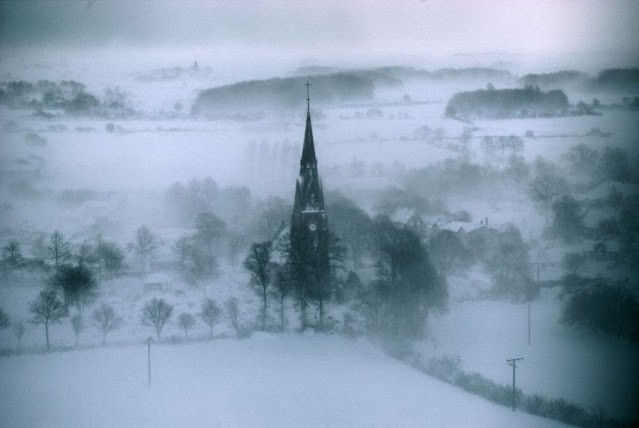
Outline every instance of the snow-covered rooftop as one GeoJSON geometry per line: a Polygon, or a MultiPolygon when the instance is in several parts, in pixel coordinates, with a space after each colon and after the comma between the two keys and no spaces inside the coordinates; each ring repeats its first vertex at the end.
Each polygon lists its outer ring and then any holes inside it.
{"type": "Polygon", "coordinates": [[[396,209],[390,216],[391,221],[395,223],[406,224],[415,213],[417,211],[413,208],[400,207],[396,209]]]}

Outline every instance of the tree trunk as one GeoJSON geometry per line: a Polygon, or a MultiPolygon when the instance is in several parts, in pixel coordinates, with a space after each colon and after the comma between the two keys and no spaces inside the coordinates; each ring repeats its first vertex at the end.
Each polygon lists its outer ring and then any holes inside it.
{"type": "Polygon", "coordinates": [[[320,318],[319,323],[319,327],[320,331],[324,331],[324,307],[323,303],[322,286],[320,281],[318,300],[319,298],[319,316],[320,318]]]}
{"type": "Polygon", "coordinates": [[[210,333],[209,338],[212,339],[213,337],[213,325],[212,323],[209,325],[210,329],[210,333]]]}
{"type": "Polygon", "coordinates": [[[300,315],[301,331],[305,331],[307,325],[306,316],[306,303],[305,290],[305,286],[303,283],[300,290],[300,315]]]}
{"type": "Polygon", "coordinates": [[[266,286],[263,286],[262,289],[263,293],[262,294],[263,303],[262,320],[262,330],[265,331],[266,329],[266,323],[267,305],[267,301],[266,286]]]}
{"type": "Polygon", "coordinates": [[[356,249],[356,245],[351,245],[351,252],[353,260],[353,267],[354,271],[358,272],[359,271],[360,263],[360,258],[359,251],[360,250],[356,249]]]}
{"type": "Polygon", "coordinates": [[[45,331],[46,341],[47,351],[51,350],[50,349],[49,334],[48,326],[48,322],[45,322],[45,331]]]}
{"type": "Polygon", "coordinates": [[[285,324],[284,313],[284,296],[282,293],[280,296],[280,316],[281,320],[280,331],[284,331],[285,324]]]}
{"type": "Polygon", "coordinates": [[[548,200],[544,202],[545,208],[545,225],[548,226],[549,222],[549,202],[548,200]]]}
{"type": "Polygon", "coordinates": [[[102,337],[102,345],[104,346],[106,343],[106,332],[103,332],[102,337]]]}

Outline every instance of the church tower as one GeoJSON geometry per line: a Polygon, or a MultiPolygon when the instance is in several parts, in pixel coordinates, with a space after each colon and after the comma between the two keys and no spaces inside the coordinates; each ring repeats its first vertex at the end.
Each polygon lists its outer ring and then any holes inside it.
{"type": "Polygon", "coordinates": [[[298,258],[304,260],[308,274],[305,288],[309,297],[325,292],[329,269],[328,242],[328,220],[326,214],[321,180],[318,172],[311,121],[309,89],[310,83],[307,82],[307,106],[306,125],[302,153],[300,163],[300,171],[296,181],[295,194],[290,233],[291,248],[298,258]]]}

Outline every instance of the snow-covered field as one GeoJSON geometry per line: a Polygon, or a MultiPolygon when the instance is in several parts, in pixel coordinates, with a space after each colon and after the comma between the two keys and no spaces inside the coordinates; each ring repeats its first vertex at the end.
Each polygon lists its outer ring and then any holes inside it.
{"type": "MultiPolygon", "coordinates": [[[[189,289],[181,283],[162,293],[145,293],[141,279],[128,277],[102,282],[100,299],[114,306],[127,325],[109,335],[106,342],[117,346],[44,354],[24,354],[0,358],[0,426],[344,426],[560,426],[552,421],[513,412],[422,374],[384,355],[367,343],[347,341],[336,336],[258,335],[246,340],[224,339],[153,347],[153,386],[146,387],[146,347],[137,344],[151,332],[139,323],[140,307],[156,295],[176,304],[175,314],[185,311],[195,314],[204,295],[222,302],[230,296],[237,296],[251,323],[259,307],[245,273],[225,271],[203,289],[189,289]]],[[[30,178],[42,193],[38,198],[9,200],[11,210],[1,212],[7,239],[16,235],[59,229],[71,236],[88,237],[87,227],[105,219],[116,224],[120,235],[107,237],[125,243],[139,224],[170,228],[158,202],[171,183],[210,176],[222,186],[245,185],[257,196],[279,195],[291,201],[301,148],[304,112],[289,117],[273,115],[260,122],[194,120],[184,115],[176,119],[154,119],[161,110],[170,111],[177,100],[188,106],[200,89],[244,78],[267,78],[284,70],[259,69],[260,75],[221,75],[215,70],[209,79],[146,83],[134,79],[140,72],[167,64],[126,64],[138,70],[111,74],[85,63],[81,68],[62,66],[58,69],[16,68],[10,77],[30,80],[76,78],[98,95],[107,87],[121,84],[134,108],[142,110],[146,117],[126,120],[64,118],[40,120],[23,111],[0,110],[0,172],[30,178]],[[69,208],[54,199],[65,188],[114,192],[115,196],[69,208]],[[24,136],[31,131],[46,139],[46,145],[29,145],[24,136]],[[108,122],[114,122],[116,132],[107,132],[108,122]]],[[[510,384],[511,374],[505,358],[524,357],[517,372],[517,384],[524,392],[571,400],[588,409],[603,407],[611,417],[637,418],[639,390],[639,352],[636,346],[573,330],[559,324],[560,305],[552,291],[532,305],[532,344],[527,344],[527,305],[504,302],[452,300],[447,314],[431,316],[428,340],[422,346],[424,354],[460,356],[463,370],[479,372],[501,384],[510,384]]],[[[418,127],[442,128],[446,143],[455,141],[469,125],[442,117],[449,93],[434,87],[415,86],[377,94],[382,119],[365,118],[369,106],[337,106],[322,109],[313,121],[317,152],[326,190],[382,189],[395,183],[392,171],[421,168],[458,155],[454,152],[414,138],[418,127]],[[346,170],[361,161],[369,172],[378,163],[386,174],[357,177],[327,173],[346,170]],[[398,104],[405,92],[414,100],[433,103],[398,104]]],[[[639,133],[636,113],[608,111],[602,116],[476,121],[470,148],[474,161],[483,163],[480,141],[483,136],[517,135],[525,139],[524,156],[529,163],[539,155],[557,162],[571,145],[587,143],[601,150],[606,144],[630,148],[631,164],[637,157],[636,137],[639,133]],[[608,139],[584,135],[593,127],[613,134],[608,139]],[[523,137],[530,129],[536,137],[523,137]]],[[[452,196],[447,202],[450,210],[468,210],[475,220],[490,216],[491,224],[516,223],[526,239],[539,239],[543,218],[523,192],[515,195],[498,188],[491,197],[452,196]]],[[[28,303],[45,284],[8,284],[0,290],[0,302],[12,318],[28,318],[28,303]]],[[[67,319],[51,328],[53,346],[72,347],[74,338],[67,319]]],[[[28,326],[22,349],[43,349],[43,326],[28,326]]],[[[101,339],[91,327],[80,338],[80,346],[95,346],[101,339]]],[[[0,331],[0,348],[13,349],[16,342],[10,329],[0,331]]],[[[166,338],[178,339],[183,333],[172,323],[163,332],[166,338]]],[[[214,334],[233,334],[227,322],[220,322],[214,334]]],[[[207,337],[206,327],[199,323],[191,337],[207,337]]]]}
{"type": "Polygon", "coordinates": [[[513,303],[494,301],[477,301],[451,302],[448,314],[432,317],[430,327],[431,341],[422,347],[424,354],[456,356],[460,358],[463,370],[480,373],[500,384],[509,385],[512,380],[512,369],[506,363],[506,359],[523,357],[516,374],[518,386],[527,394],[538,393],[554,398],[563,398],[574,402],[587,409],[604,408],[608,415],[622,419],[637,420],[639,405],[639,350],[636,345],[584,331],[577,331],[559,322],[561,305],[556,299],[556,290],[547,290],[540,299],[531,304],[531,344],[528,346],[528,305],[524,303],[513,303]]]}
{"type": "MultiPolygon", "coordinates": [[[[503,385],[510,385],[512,372],[505,362],[507,358],[524,357],[517,372],[517,386],[527,394],[540,393],[552,398],[562,398],[572,401],[589,410],[603,408],[609,416],[624,419],[636,419],[639,406],[639,350],[636,346],[586,332],[577,331],[559,323],[560,309],[555,290],[547,290],[531,306],[531,345],[527,344],[527,304],[498,301],[467,300],[478,285],[458,278],[451,281],[451,300],[448,312],[430,316],[427,340],[416,347],[425,357],[442,355],[459,357],[462,370],[479,373],[503,385]]],[[[213,297],[221,304],[231,295],[239,298],[242,322],[251,323],[259,308],[259,300],[246,285],[248,278],[244,271],[223,270],[222,277],[203,289],[175,285],[171,290],[163,292],[145,292],[140,279],[128,278],[103,282],[101,300],[112,305],[127,324],[107,336],[109,347],[37,355],[44,347],[44,327],[28,326],[21,348],[37,354],[16,355],[0,358],[0,372],[5,378],[3,396],[14,397],[23,388],[38,394],[36,385],[26,387],[22,382],[41,382],[37,379],[76,377],[89,379],[84,383],[69,383],[70,393],[79,394],[83,386],[98,395],[83,397],[84,406],[103,406],[90,401],[117,394],[117,384],[103,390],[98,386],[104,381],[93,378],[99,375],[118,383],[129,378],[135,401],[148,413],[156,405],[172,398],[166,395],[149,395],[137,384],[145,379],[145,348],[128,343],[140,343],[152,333],[152,329],[139,323],[140,310],[144,302],[158,296],[175,305],[174,315],[183,312],[197,313],[203,296],[213,297]],[[103,373],[111,373],[111,368],[102,364],[115,364],[113,379],[103,373]]],[[[395,370],[402,365],[361,342],[351,342],[338,336],[262,335],[243,341],[219,337],[234,337],[234,332],[225,318],[214,329],[217,340],[202,343],[208,336],[208,327],[199,322],[188,334],[196,342],[156,345],[158,364],[166,360],[166,373],[158,367],[157,382],[159,386],[166,376],[172,377],[166,382],[182,382],[182,377],[215,378],[214,374],[226,373],[223,378],[234,382],[236,395],[255,393],[239,390],[240,379],[252,385],[246,373],[239,373],[237,381],[230,379],[240,367],[215,368],[220,358],[229,364],[235,357],[243,362],[247,349],[256,361],[246,362],[250,370],[290,369],[290,373],[280,374],[282,383],[301,381],[310,386],[309,374],[315,375],[322,370],[304,366],[308,362],[331,365],[367,365],[373,358],[379,373],[384,363],[395,370]],[[208,371],[198,374],[187,367],[202,367],[208,371]],[[353,361],[359,356],[366,356],[360,364],[353,361]],[[349,357],[348,364],[335,359],[349,357]],[[264,365],[254,367],[262,357],[264,365]]],[[[0,296],[12,318],[27,315],[28,302],[37,294],[39,287],[21,285],[2,288],[0,296]]],[[[74,335],[67,319],[49,329],[53,346],[69,349],[74,346],[74,335]]],[[[318,376],[315,381],[334,386],[335,391],[326,395],[357,393],[356,384],[365,381],[346,378],[341,386],[338,381],[344,374],[329,371],[330,381],[318,376]]],[[[79,348],[98,346],[101,340],[99,332],[90,325],[79,337],[79,348]]],[[[162,336],[172,342],[181,342],[184,332],[173,322],[165,327],[162,336]]],[[[0,330],[1,347],[15,350],[16,342],[11,329],[0,330]]],[[[376,425],[373,419],[352,420],[335,419],[339,425],[376,425]]],[[[173,407],[192,406],[197,411],[202,405],[185,398],[173,407]]],[[[449,391],[452,387],[427,378],[428,384],[435,382],[438,392],[425,394],[439,396],[439,388],[449,391]]],[[[407,421],[406,425],[419,425],[414,418],[421,417],[418,409],[407,421]]],[[[289,304],[288,318],[292,329],[297,318],[289,304]]],[[[381,425],[392,425],[393,416],[380,417],[381,425]]],[[[341,321],[341,316],[331,306],[327,313],[341,321]]],[[[328,409],[339,402],[332,399],[323,405],[328,409]]],[[[425,387],[416,379],[415,394],[425,387]]],[[[406,368],[415,377],[420,380],[424,375],[406,368]]],[[[218,388],[212,382],[196,388],[218,388]]],[[[172,410],[177,414],[192,411],[188,408],[172,410]]],[[[327,410],[327,419],[340,416],[327,410]]],[[[250,420],[238,419],[237,423],[250,425],[250,420]]],[[[287,425],[298,425],[294,419],[286,419],[287,425]]],[[[123,401],[114,401],[111,406],[124,406],[123,401]]],[[[262,382],[269,383],[258,374],[255,380],[262,382]]],[[[137,412],[135,417],[146,418],[143,412],[137,412]]],[[[299,392],[284,390],[295,397],[299,392]]],[[[465,392],[458,390],[455,394],[466,396],[465,392]]],[[[258,393],[268,396],[269,392],[265,390],[258,393]]],[[[384,408],[381,413],[396,411],[384,408]]],[[[322,425],[324,418],[313,425],[322,425]]]]}
{"type": "Polygon", "coordinates": [[[285,427],[354,426],[503,427],[558,427],[564,425],[494,404],[425,375],[385,355],[369,344],[323,335],[259,335],[246,340],[217,340],[210,342],[176,345],[152,345],[152,385],[147,385],[147,350],[145,345],[117,347],[39,355],[23,355],[0,359],[0,418],[4,427],[94,427],[104,426],[171,427],[200,426],[285,427]]]}

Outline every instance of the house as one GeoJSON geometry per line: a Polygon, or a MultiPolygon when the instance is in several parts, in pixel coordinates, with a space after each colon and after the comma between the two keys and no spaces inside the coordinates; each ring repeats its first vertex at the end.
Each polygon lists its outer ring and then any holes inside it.
{"type": "Polygon", "coordinates": [[[144,281],[144,291],[165,291],[169,289],[172,285],[172,281],[168,274],[161,272],[155,272],[145,276],[144,281]]]}
{"type": "Polygon", "coordinates": [[[395,210],[390,217],[391,222],[397,227],[400,228],[406,227],[411,230],[422,236],[426,233],[427,227],[425,222],[420,214],[413,208],[407,208],[403,207],[395,210]]]}
{"type": "Polygon", "coordinates": [[[446,230],[457,234],[462,237],[469,233],[474,232],[482,228],[486,227],[483,222],[479,224],[475,223],[458,221],[446,221],[442,222],[435,222],[431,228],[431,232],[434,233],[446,230]]]}
{"type": "Polygon", "coordinates": [[[590,256],[603,259],[615,259],[620,256],[621,248],[621,240],[619,236],[613,235],[607,235],[597,240],[587,239],[583,242],[584,253],[590,256]]]}

